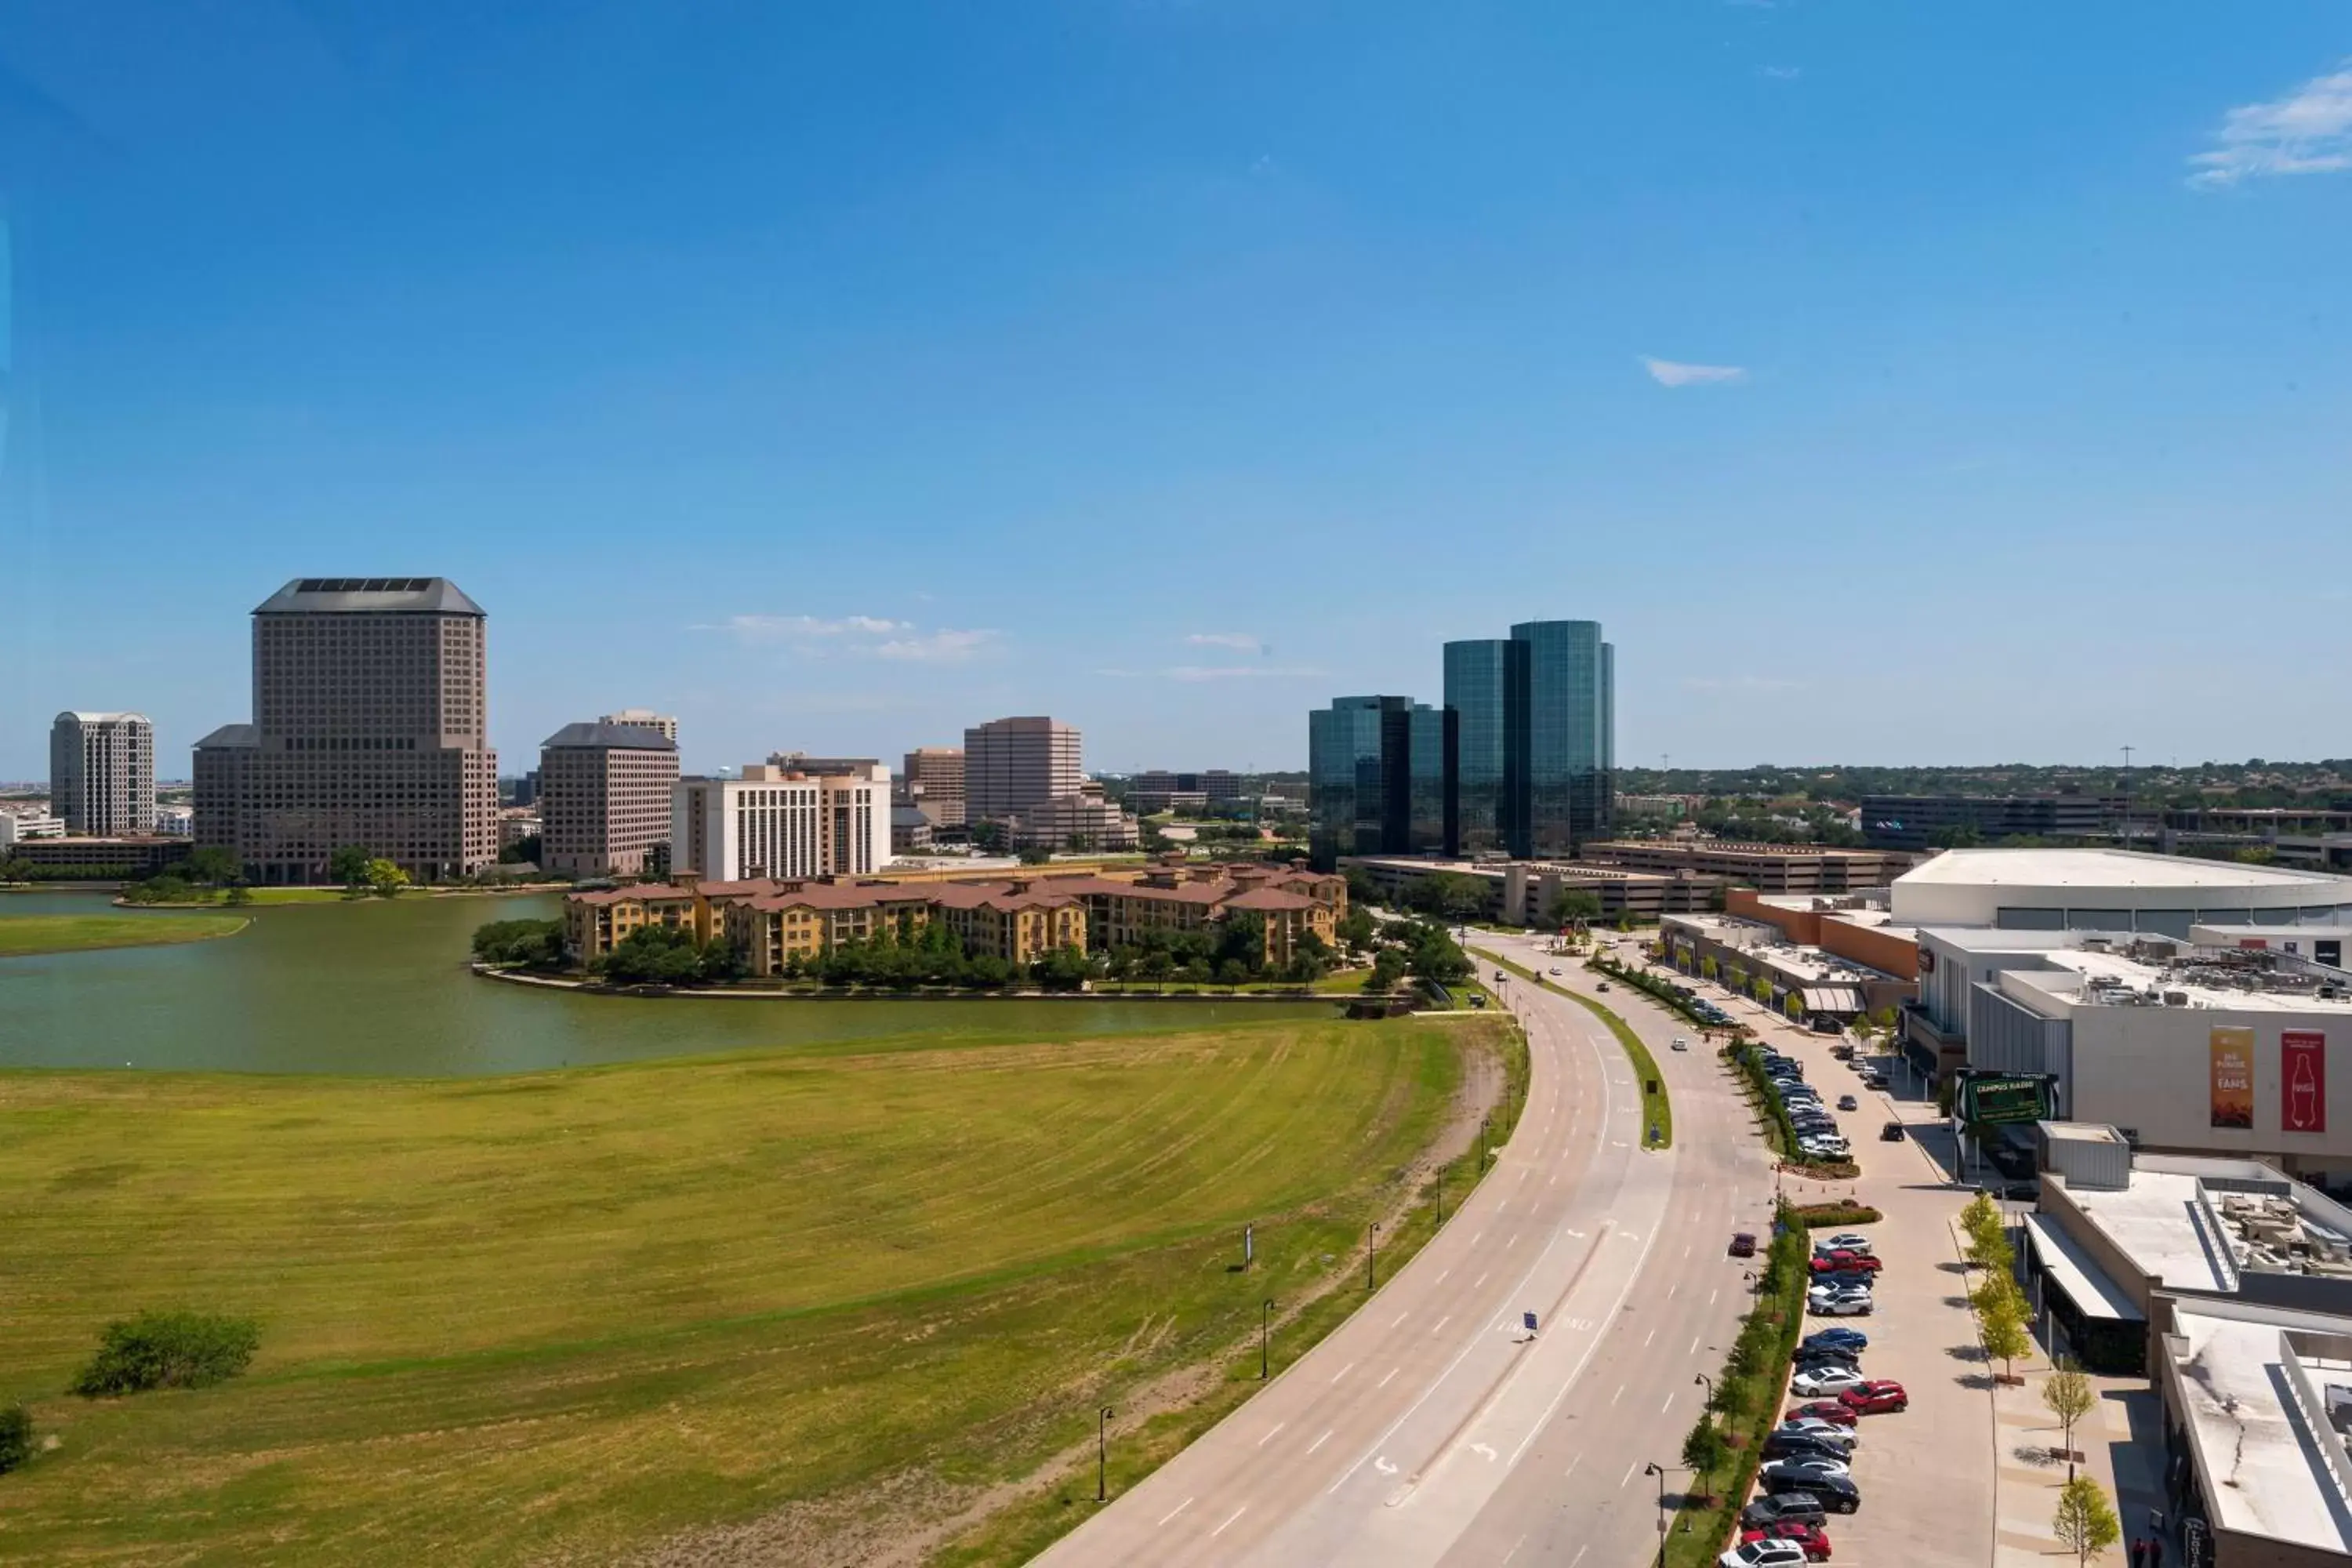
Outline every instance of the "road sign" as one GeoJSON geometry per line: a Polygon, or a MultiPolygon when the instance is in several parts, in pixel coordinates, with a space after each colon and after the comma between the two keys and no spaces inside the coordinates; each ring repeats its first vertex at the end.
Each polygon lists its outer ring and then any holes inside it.
{"type": "Polygon", "coordinates": [[[1538,1314],[1531,1310],[1523,1312],[1523,1321],[1526,1331],[1532,1335],[1538,1331],[1538,1314]]]}

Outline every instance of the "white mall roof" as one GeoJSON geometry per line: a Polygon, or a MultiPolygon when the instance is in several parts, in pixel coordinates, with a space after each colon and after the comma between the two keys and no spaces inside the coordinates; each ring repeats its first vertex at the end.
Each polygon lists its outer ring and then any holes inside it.
{"type": "Polygon", "coordinates": [[[1894,920],[1912,926],[2052,926],[2107,930],[2153,929],[2185,938],[2191,921],[2240,924],[2266,918],[2298,921],[2340,918],[2336,911],[2352,909],[2352,879],[2284,868],[2105,849],[1986,848],[1947,851],[1895,880],[1890,893],[1894,920]],[[2134,912],[2158,917],[2134,921],[2134,912]]]}
{"type": "Polygon", "coordinates": [[[2017,888],[2210,889],[2290,886],[2335,893],[2352,890],[2352,880],[2289,868],[2200,860],[2196,858],[2101,848],[1972,848],[1946,851],[1895,880],[1894,888],[1958,885],[2017,888]]]}
{"type": "MultiPolygon", "coordinates": [[[[2188,1352],[2176,1358],[2181,1394],[2200,1468],[2211,1483],[2201,1487],[2221,1529],[2298,1543],[2330,1553],[2352,1552],[2352,1511],[2328,1462],[2324,1438],[2312,1426],[2325,1413],[2304,1411],[2300,1398],[2281,1396],[2294,1382],[2291,1361],[2315,1384],[2343,1381],[2348,1374],[2344,1363],[2296,1351],[2282,1323],[2210,1314],[2183,1303],[2175,1310],[2175,1331],[2188,1352]]],[[[2326,1342],[2315,1335],[2301,1343],[2326,1342]]]]}
{"type": "Polygon", "coordinates": [[[2219,1293],[2233,1291],[2234,1286],[2211,1251],[2195,1217],[2200,1184],[2195,1175],[2153,1171],[2135,1164],[2126,1188],[2117,1189],[2067,1185],[2067,1196],[2141,1273],[2176,1288],[2219,1293]]]}

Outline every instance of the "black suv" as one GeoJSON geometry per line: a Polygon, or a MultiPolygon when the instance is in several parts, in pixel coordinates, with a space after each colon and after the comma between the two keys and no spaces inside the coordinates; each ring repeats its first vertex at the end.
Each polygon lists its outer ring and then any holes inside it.
{"type": "Polygon", "coordinates": [[[1759,1474],[1759,1487],[1769,1496],[1806,1494],[1827,1512],[1850,1514],[1858,1510],[1861,1499],[1859,1489],[1847,1478],[1814,1473],[1777,1472],[1769,1467],[1759,1474]]]}

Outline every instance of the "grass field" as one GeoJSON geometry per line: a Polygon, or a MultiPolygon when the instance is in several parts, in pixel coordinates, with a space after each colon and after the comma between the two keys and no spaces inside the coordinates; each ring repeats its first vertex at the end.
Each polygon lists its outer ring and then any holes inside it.
{"type": "Polygon", "coordinates": [[[199,914],[106,915],[9,915],[0,909],[0,957],[191,942],[233,934],[248,923],[243,916],[199,914]]]}
{"type": "MultiPolygon", "coordinates": [[[[849,1561],[962,1511],[1092,1433],[1092,1411],[1191,1363],[1220,1364],[1256,1331],[1260,1300],[1296,1301],[1359,1264],[1362,1223],[1418,1191],[1412,1163],[1441,1128],[1460,1078],[1461,1041],[1502,1037],[1486,1023],[1284,1021],[1220,1031],[1039,1044],[1000,1037],[935,1049],[921,1037],[827,1052],[756,1055],[487,1080],[396,1081],[32,1072],[0,1075],[0,1403],[24,1398],[58,1448],[0,1483],[0,1559],[84,1563],[600,1562],[707,1522],[760,1519],[776,1561],[849,1561]],[[216,1388],[89,1404],[59,1394],[108,1318],[173,1304],[252,1314],[263,1322],[262,1351],[247,1376],[216,1388]],[[1232,1273],[1244,1222],[1257,1225],[1257,1270],[1232,1273]]],[[[966,1520],[956,1561],[1001,1561],[966,1520]]],[[[1013,1533],[1032,1541],[1058,1523],[1029,1517],[1013,1533]]]]}

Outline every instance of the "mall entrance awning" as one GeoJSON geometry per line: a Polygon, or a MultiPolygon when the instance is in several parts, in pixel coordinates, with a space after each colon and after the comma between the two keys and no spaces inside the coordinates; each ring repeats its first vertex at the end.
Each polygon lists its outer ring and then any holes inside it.
{"type": "Polygon", "coordinates": [[[2048,1278],[2063,1290],[2084,1319],[2144,1323],[2146,1315],[2084,1249],[2044,1215],[2030,1214],[2022,1216],[2030,1251],[2048,1278]]]}
{"type": "Polygon", "coordinates": [[[1835,985],[1803,987],[1801,993],[1802,1005],[1807,1013],[1849,1016],[1858,1016],[1864,1011],[1861,992],[1857,987],[1835,985]]]}

